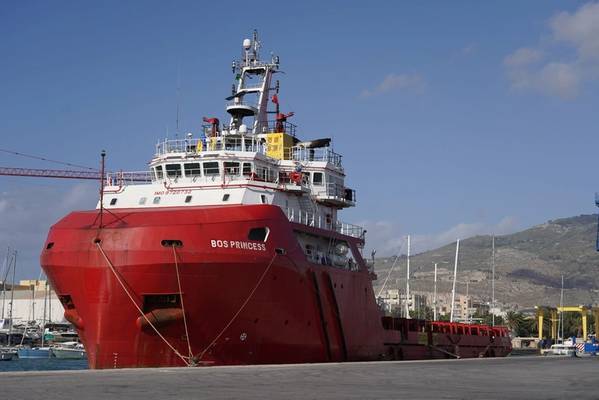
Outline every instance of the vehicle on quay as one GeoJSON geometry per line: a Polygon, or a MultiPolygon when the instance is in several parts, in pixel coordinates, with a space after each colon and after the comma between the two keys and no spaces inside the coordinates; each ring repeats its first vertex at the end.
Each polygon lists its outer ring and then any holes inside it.
{"type": "Polygon", "coordinates": [[[72,212],[51,227],[41,255],[41,264],[65,309],[65,318],[74,325],[87,352],[89,368],[105,368],[322,362],[506,356],[512,350],[507,328],[390,317],[383,314],[376,301],[372,281],[377,276],[363,257],[366,231],[361,227],[340,221],[341,210],[357,205],[356,191],[348,186],[341,155],[333,150],[331,139],[301,140],[290,120],[294,113],[281,111],[280,84],[272,79],[281,72],[278,55],[264,62],[260,57],[261,44],[255,32],[253,38],[243,40],[242,59],[233,63],[234,86],[225,108],[231,118],[225,124],[215,117],[205,117],[202,132],[159,141],[147,172],[102,174],[100,199],[95,210],[72,212]]]}

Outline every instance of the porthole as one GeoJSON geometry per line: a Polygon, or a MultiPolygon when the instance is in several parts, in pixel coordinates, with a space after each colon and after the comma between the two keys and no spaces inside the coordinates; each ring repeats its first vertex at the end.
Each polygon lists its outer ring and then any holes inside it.
{"type": "Polygon", "coordinates": [[[266,204],[267,200],[266,202],[266,197],[263,193],[261,196],[261,202],[262,204],[266,204]]]}
{"type": "Polygon", "coordinates": [[[147,200],[147,198],[145,197],[141,197],[139,200],[138,204],[141,205],[145,205],[147,200]]]}
{"type": "Polygon", "coordinates": [[[153,203],[154,204],[158,204],[160,203],[160,199],[162,199],[158,196],[156,196],[155,198],[154,196],[153,203]]]}
{"type": "Polygon", "coordinates": [[[112,198],[110,202],[111,207],[112,206],[116,204],[117,202],[117,198],[112,198]]]}
{"type": "Polygon", "coordinates": [[[230,196],[230,194],[224,194],[222,198],[223,203],[224,202],[229,200],[230,196]]]}
{"type": "Polygon", "coordinates": [[[191,195],[187,195],[185,199],[185,203],[190,203],[192,199],[192,196],[191,195]]]}

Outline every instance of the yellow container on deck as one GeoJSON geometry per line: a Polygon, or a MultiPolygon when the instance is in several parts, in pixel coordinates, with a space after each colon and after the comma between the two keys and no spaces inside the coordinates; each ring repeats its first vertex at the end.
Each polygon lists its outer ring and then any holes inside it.
{"type": "Polygon", "coordinates": [[[290,154],[286,154],[286,149],[290,149],[294,144],[294,138],[290,135],[282,132],[280,133],[269,133],[266,138],[267,142],[267,156],[277,159],[281,160],[290,158],[290,154]]]}

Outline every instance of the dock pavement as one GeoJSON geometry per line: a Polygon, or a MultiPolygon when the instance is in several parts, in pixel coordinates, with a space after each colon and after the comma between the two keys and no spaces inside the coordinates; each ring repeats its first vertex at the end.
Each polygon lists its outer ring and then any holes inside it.
{"type": "Polygon", "coordinates": [[[70,399],[74,400],[95,399],[126,399],[153,400],[176,399],[423,399],[566,399],[570,400],[599,399],[599,358],[544,357],[510,357],[506,358],[423,361],[343,363],[218,367],[61,371],[15,372],[0,373],[0,385],[3,399],[70,399]]]}

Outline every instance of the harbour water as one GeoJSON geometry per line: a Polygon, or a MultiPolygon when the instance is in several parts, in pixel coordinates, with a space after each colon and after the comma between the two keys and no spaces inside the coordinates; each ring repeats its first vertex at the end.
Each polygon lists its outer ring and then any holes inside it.
{"type": "Polygon", "coordinates": [[[0,372],[15,371],[39,371],[62,370],[77,370],[88,369],[87,360],[74,360],[64,359],[49,358],[45,359],[18,359],[0,362],[0,372]]]}

